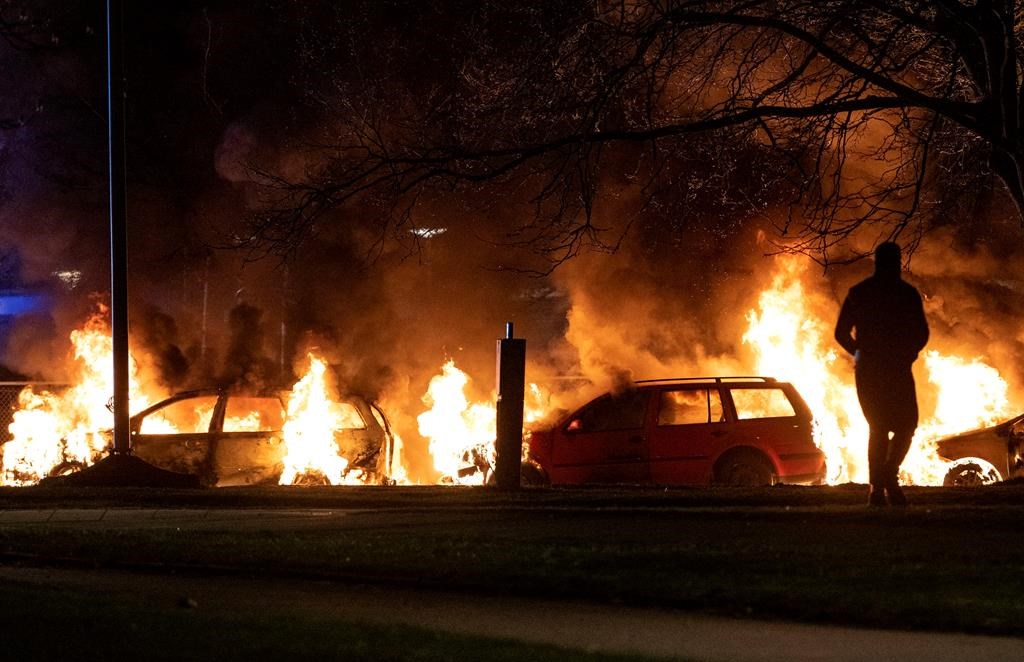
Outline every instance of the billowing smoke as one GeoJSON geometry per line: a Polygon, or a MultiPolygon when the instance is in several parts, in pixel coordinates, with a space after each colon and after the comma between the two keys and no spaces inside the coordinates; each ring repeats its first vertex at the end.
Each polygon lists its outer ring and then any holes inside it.
{"type": "Polygon", "coordinates": [[[182,390],[187,383],[192,362],[182,348],[178,326],[173,317],[153,306],[145,306],[144,313],[131,321],[132,337],[140,355],[145,357],[150,368],[156,372],[158,383],[171,391],[182,390]]]}

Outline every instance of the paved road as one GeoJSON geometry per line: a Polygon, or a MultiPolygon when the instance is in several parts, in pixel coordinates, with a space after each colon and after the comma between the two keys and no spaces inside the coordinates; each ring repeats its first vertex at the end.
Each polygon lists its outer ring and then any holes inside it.
{"type": "Polygon", "coordinates": [[[768,660],[814,661],[957,660],[1024,660],[1024,639],[953,634],[888,631],[723,618],[662,610],[598,605],[569,601],[512,598],[318,581],[292,581],[155,575],[130,572],[0,566],[0,581],[130,597],[144,595],[147,600],[174,606],[189,597],[201,609],[231,614],[265,610],[356,622],[403,624],[435,630],[533,642],[586,650],[694,660],[749,662],[768,660]]]}

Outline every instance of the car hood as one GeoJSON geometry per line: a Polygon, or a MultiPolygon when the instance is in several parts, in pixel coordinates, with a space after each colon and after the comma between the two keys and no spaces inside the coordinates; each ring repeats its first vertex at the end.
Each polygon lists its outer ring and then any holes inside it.
{"type": "Polygon", "coordinates": [[[995,425],[962,432],[939,439],[936,443],[940,445],[949,442],[964,440],[979,436],[986,436],[994,434],[998,436],[1005,436],[1009,427],[1018,422],[1024,420],[1024,413],[995,425]]]}

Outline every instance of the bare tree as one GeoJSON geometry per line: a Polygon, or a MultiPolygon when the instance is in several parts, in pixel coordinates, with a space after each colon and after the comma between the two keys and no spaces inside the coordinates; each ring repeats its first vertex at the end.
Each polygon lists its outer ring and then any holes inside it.
{"type": "MultiPolygon", "coordinates": [[[[0,40],[9,52],[20,54],[30,53],[37,54],[46,54],[58,50],[62,45],[61,33],[69,28],[64,21],[69,13],[59,6],[53,7],[45,3],[37,3],[33,6],[25,2],[8,0],[0,0],[0,40]]],[[[24,99],[15,94],[9,96],[2,105],[4,113],[0,115],[0,130],[11,130],[23,126],[34,113],[38,112],[40,104],[37,99],[26,107],[24,99]],[[12,106],[17,106],[17,112],[12,112],[12,106]]],[[[5,66],[11,66],[5,60],[5,66]]]]}
{"type": "Polygon", "coordinates": [[[593,215],[608,168],[631,168],[640,187],[653,192],[688,135],[711,133],[715,140],[772,151],[784,165],[791,185],[790,214],[776,222],[780,249],[809,253],[824,263],[850,257],[848,238],[864,231],[876,241],[898,238],[911,245],[981,179],[1000,183],[1024,219],[1024,77],[1022,73],[1022,7],[1009,0],[730,0],[726,1],[610,0],[582,3],[550,20],[535,7],[521,40],[495,37],[492,17],[510,3],[492,2],[465,20],[458,34],[464,56],[451,76],[420,85],[381,83],[379,72],[360,73],[318,97],[332,118],[331,129],[310,151],[311,166],[303,178],[259,173],[269,195],[266,209],[252,218],[239,243],[274,251],[291,250],[342,206],[386,199],[392,224],[408,224],[419,197],[431,189],[471,191],[480,186],[526,186],[535,205],[534,219],[514,229],[510,240],[536,246],[554,266],[588,246],[607,245],[593,215]]]}

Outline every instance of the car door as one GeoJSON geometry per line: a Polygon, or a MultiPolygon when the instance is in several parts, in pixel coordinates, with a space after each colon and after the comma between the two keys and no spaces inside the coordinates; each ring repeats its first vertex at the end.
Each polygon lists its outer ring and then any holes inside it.
{"type": "Polygon", "coordinates": [[[205,475],[207,458],[210,448],[210,431],[218,400],[218,394],[181,394],[165,401],[133,417],[131,427],[131,440],[134,453],[140,458],[153,465],[170,471],[196,475],[205,475]]]}
{"type": "Polygon", "coordinates": [[[343,400],[335,403],[335,410],[338,417],[339,425],[334,431],[334,437],[340,455],[348,460],[352,468],[377,472],[381,449],[386,445],[386,433],[382,424],[384,420],[382,415],[375,413],[368,402],[359,396],[346,396],[343,400]]]}
{"type": "Polygon", "coordinates": [[[663,388],[655,392],[653,405],[656,409],[648,437],[649,445],[651,481],[660,484],[702,484],[710,481],[712,460],[721,444],[725,443],[731,424],[727,420],[718,385],[684,385],[663,388]]]}
{"type": "Polygon", "coordinates": [[[218,418],[214,419],[213,463],[218,485],[223,486],[252,484],[275,481],[281,472],[286,451],[282,436],[285,413],[282,401],[277,396],[261,397],[228,395],[218,418]]]}
{"type": "Polygon", "coordinates": [[[570,417],[555,437],[552,453],[551,482],[572,484],[585,483],[649,483],[646,440],[644,427],[649,397],[649,390],[630,390],[620,394],[603,396],[587,405],[570,417]]]}

